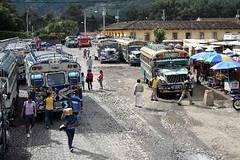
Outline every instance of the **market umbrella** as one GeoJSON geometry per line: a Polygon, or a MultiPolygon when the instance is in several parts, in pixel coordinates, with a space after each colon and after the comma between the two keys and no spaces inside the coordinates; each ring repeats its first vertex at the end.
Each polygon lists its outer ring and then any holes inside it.
{"type": "Polygon", "coordinates": [[[234,57],[239,57],[240,55],[236,53],[232,52],[233,53],[228,53],[227,56],[234,57]]]}
{"type": "Polygon", "coordinates": [[[214,55],[209,57],[204,61],[207,63],[218,63],[224,61],[232,61],[232,58],[229,56],[221,54],[216,54],[214,55]]]}
{"type": "Polygon", "coordinates": [[[209,51],[211,52],[207,51],[203,51],[205,52],[201,52],[190,57],[192,60],[197,61],[206,60],[207,58],[217,54],[215,51],[209,51]]]}
{"type": "Polygon", "coordinates": [[[212,67],[211,68],[211,69],[216,70],[222,70],[229,69],[240,68],[240,63],[235,61],[224,61],[219,63],[218,63],[212,67]]]}

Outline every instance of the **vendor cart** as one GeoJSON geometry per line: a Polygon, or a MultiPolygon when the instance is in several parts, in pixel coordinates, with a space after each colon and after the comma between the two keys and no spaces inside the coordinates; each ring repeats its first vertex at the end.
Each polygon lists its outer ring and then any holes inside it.
{"type": "Polygon", "coordinates": [[[225,80],[224,83],[224,91],[227,93],[233,94],[240,93],[239,82],[240,81],[232,80],[233,81],[229,80],[225,80]]]}

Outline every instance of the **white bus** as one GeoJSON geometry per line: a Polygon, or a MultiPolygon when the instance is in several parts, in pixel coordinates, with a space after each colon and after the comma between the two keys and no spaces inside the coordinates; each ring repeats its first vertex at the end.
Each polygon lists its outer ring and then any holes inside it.
{"type": "Polygon", "coordinates": [[[16,56],[17,60],[18,68],[18,80],[21,81],[25,81],[25,76],[26,78],[25,72],[25,68],[24,61],[25,57],[29,52],[30,54],[31,49],[27,42],[17,41],[19,42],[13,43],[8,44],[5,48],[5,50],[10,50],[14,52],[16,56]]]}
{"type": "Polygon", "coordinates": [[[13,116],[14,112],[14,105],[17,99],[18,95],[18,89],[17,82],[18,72],[16,58],[14,54],[10,51],[2,51],[4,52],[0,52],[0,84],[2,89],[0,94],[5,95],[6,95],[5,99],[1,102],[5,110],[6,111],[9,118],[13,116]]]}
{"type": "Polygon", "coordinates": [[[55,50],[47,50],[45,51],[36,51],[31,53],[27,55],[25,59],[26,71],[26,76],[28,88],[28,93],[33,96],[33,98],[36,102],[38,107],[38,111],[40,112],[44,111],[44,106],[43,101],[46,95],[47,91],[51,91],[53,93],[55,102],[54,105],[54,111],[59,112],[57,111],[62,111],[63,107],[63,102],[69,100],[72,92],[77,91],[82,96],[82,91],[80,79],[81,68],[80,64],[73,60],[72,55],[62,52],[58,52],[55,50]]]}
{"type": "Polygon", "coordinates": [[[117,39],[117,41],[119,45],[121,53],[121,56],[125,62],[126,62],[130,65],[139,65],[140,67],[140,49],[147,44],[145,41],[138,40],[132,39],[117,39]]]}

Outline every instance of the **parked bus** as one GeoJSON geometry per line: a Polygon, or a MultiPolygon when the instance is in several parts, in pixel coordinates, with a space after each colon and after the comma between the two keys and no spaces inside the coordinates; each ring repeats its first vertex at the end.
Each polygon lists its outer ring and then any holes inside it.
{"type": "Polygon", "coordinates": [[[10,51],[2,51],[4,52],[0,52],[0,84],[2,89],[1,90],[1,95],[5,95],[4,100],[0,102],[1,104],[3,101],[3,104],[2,104],[9,118],[13,116],[14,112],[14,105],[17,99],[18,95],[18,87],[17,83],[18,73],[16,58],[14,54],[10,51]]]}
{"type": "Polygon", "coordinates": [[[145,41],[130,39],[117,39],[121,52],[122,55],[121,56],[125,62],[129,63],[129,65],[140,65],[140,50],[144,45],[145,47],[146,43],[145,41]]]}
{"type": "Polygon", "coordinates": [[[116,40],[107,38],[108,39],[102,39],[97,42],[97,43],[94,47],[95,51],[94,52],[94,56],[96,60],[100,59],[101,55],[106,48],[114,49],[116,50],[116,54],[119,54],[119,49],[118,44],[116,40]]]}
{"type": "Polygon", "coordinates": [[[33,95],[38,107],[38,112],[44,111],[44,106],[43,101],[46,96],[46,92],[52,92],[55,100],[54,105],[54,112],[62,111],[63,107],[63,102],[68,101],[70,97],[73,92],[78,91],[79,95],[82,95],[81,83],[80,78],[81,68],[80,64],[75,61],[71,55],[64,52],[58,52],[55,50],[47,50],[45,51],[36,51],[31,53],[27,55],[25,60],[26,68],[28,91],[29,95],[33,95]]]}
{"type": "MultiPolygon", "coordinates": [[[[189,57],[187,52],[182,50],[171,48],[161,45],[148,45],[148,46],[141,48],[141,58],[140,56],[141,64],[141,71],[144,77],[144,81],[148,83],[152,78],[154,74],[158,74],[160,78],[160,82],[158,86],[158,96],[162,95],[163,94],[181,94],[183,85],[182,87],[183,82],[187,79],[188,75],[189,61],[189,57]]],[[[191,93],[192,89],[190,89],[191,93]]],[[[191,83],[190,86],[192,87],[191,83]]]]}
{"type": "Polygon", "coordinates": [[[5,50],[8,50],[13,51],[16,56],[17,60],[18,68],[18,80],[21,81],[25,81],[26,77],[25,73],[25,69],[24,60],[26,56],[31,50],[31,49],[27,42],[23,42],[19,41],[20,42],[12,43],[8,44],[5,48],[5,50]]]}

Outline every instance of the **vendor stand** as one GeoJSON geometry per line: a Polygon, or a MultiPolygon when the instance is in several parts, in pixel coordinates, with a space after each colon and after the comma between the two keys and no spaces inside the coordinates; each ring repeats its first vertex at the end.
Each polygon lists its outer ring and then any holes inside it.
{"type": "Polygon", "coordinates": [[[240,67],[240,63],[239,62],[231,61],[227,61],[225,62],[221,62],[217,64],[210,68],[216,71],[220,71],[222,73],[224,71],[228,73],[227,78],[224,79],[224,91],[227,93],[240,93],[239,82],[240,80],[238,75],[240,74],[239,71],[240,67]]]}

